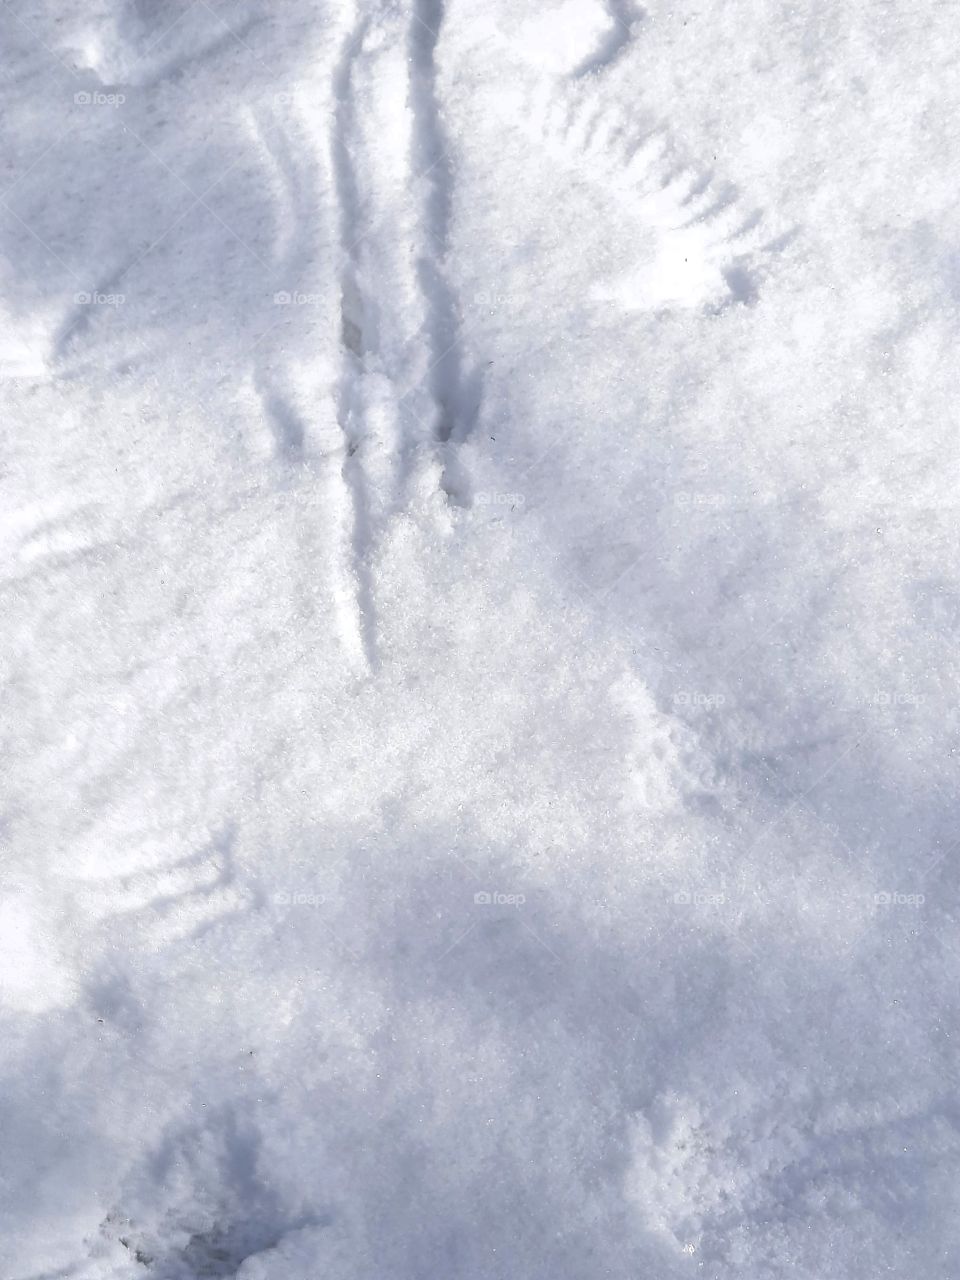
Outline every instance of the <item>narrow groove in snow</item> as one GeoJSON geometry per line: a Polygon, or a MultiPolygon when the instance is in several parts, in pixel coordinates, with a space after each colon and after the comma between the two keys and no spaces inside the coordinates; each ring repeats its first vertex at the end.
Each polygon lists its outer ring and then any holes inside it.
{"type": "Polygon", "coordinates": [[[416,172],[421,175],[426,193],[424,204],[424,243],[419,246],[419,277],[428,315],[427,325],[431,354],[429,386],[436,408],[435,436],[442,443],[462,443],[471,434],[479,409],[479,378],[465,370],[461,323],[457,295],[447,276],[446,261],[449,250],[454,194],[454,176],[450,141],[443,122],[437,83],[436,52],[445,15],[443,0],[416,0],[410,27],[411,98],[414,120],[413,159],[416,172]]]}
{"type": "Polygon", "coordinates": [[[357,232],[363,225],[360,186],[351,151],[356,129],[353,78],[354,62],[361,52],[368,22],[361,16],[347,37],[333,76],[334,108],[330,150],[339,222],[340,276],[341,373],[337,390],[337,419],[344,441],[343,480],[349,491],[352,510],[352,574],[356,584],[357,627],[365,660],[371,670],[377,666],[375,605],[370,568],[371,544],[370,507],[361,455],[364,443],[365,427],[359,391],[364,374],[365,336],[365,309],[358,262],[363,236],[357,232]]]}

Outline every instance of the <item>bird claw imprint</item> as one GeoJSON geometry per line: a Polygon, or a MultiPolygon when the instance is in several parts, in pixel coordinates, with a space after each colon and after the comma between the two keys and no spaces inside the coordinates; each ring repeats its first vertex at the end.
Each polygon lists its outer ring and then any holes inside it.
{"type": "Polygon", "coordinates": [[[656,311],[672,308],[702,308],[718,311],[734,303],[751,304],[758,300],[765,259],[784,242],[762,210],[746,207],[736,187],[683,157],[664,124],[650,123],[645,131],[615,108],[597,107],[588,91],[561,96],[554,86],[544,85],[519,115],[521,126],[560,170],[574,179],[573,188],[602,204],[608,220],[627,236],[633,261],[594,284],[591,297],[597,302],[617,302],[625,311],[656,311]]]}
{"type": "Polygon", "coordinates": [[[245,895],[235,884],[229,857],[219,841],[177,860],[160,862],[157,866],[123,875],[110,874],[86,879],[78,889],[77,900],[90,926],[97,930],[117,931],[150,951],[194,936],[223,918],[241,911],[246,903],[245,895]]]}

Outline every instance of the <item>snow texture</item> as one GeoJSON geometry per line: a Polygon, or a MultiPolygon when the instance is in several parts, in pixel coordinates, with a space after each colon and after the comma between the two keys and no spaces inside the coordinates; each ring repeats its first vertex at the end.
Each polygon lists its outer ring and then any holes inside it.
{"type": "Polygon", "coordinates": [[[0,689],[0,1277],[4,1280],[560,1280],[707,1277],[717,1280],[955,1280],[960,1274],[960,970],[957,797],[960,598],[958,392],[960,40],[951,3],[602,0],[4,0],[0,5],[0,689]]]}

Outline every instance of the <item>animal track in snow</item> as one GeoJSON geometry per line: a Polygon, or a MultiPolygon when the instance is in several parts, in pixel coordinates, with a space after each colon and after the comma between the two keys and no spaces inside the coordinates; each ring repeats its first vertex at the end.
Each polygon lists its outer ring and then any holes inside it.
{"type": "Polygon", "coordinates": [[[9,580],[27,577],[39,568],[70,563],[104,545],[116,532],[116,518],[111,519],[109,511],[96,502],[76,504],[68,500],[53,496],[12,512],[0,519],[0,555],[7,562],[2,571],[2,578],[9,580]]]}
{"type": "Polygon", "coordinates": [[[153,950],[192,936],[244,908],[247,899],[235,883],[230,856],[230,836],[228,831],[189,855],[171,858],[164,842],[153,847],[148,840],[133,861],[143,869],[74,876],[79,906],[89,928],[119,933],[138,946],[153,950]]]}
{"type": "Polygon", "coordinates": [[[325,486],[324,507],[334,548],[330,557],[334,607],[343,643],[359,666],[372,665],[372,609],[365,556],[366,491],[354,460],[357,445],[346,428],[343,403],[344,374],[336,359],[343,333],[333,317],[338,304],[337,273],[341,186],[336,125],[328,137],[320,126],[316,113],[325,103],[321,86],[306,86],[278,101],[273,110],[251,115],[252,132],[276,193],[273,287],[278,318],[254,353],[254,383],[271,436],[271,453],[285,465],[311,464],[325,486]]]}
{"type": "MultiPolygon", "coordinates": [[[[635,1116],[631,1126],[632,1157],[625,1184],[626,1197],[643,1223],[683,1253],[698,1252],[710,1261],[727,1260],[743,1220],[775,1221],[783,1216],[788,1203],[803,1214],[815,1228],[829,1199],[855,1194],[850,1187],[874,1180],[878,1164],[888,1169],[891,1182],[912,1175],[910,1147],[924,1138],[933,1149],[957,1150],[957,1130],[949,1109],[937,1103],[893,1112],[865,1101],[860,1114],[848,1107],[826,1105],[814,1123],[785,1098],[773,1113],[761,1104],[734,1104],[729,1108],[708,1107],[696,1096],[660,1095],[643,1114],[635,1116]]],[[[889,1203],[890,1186],[886,1183],[874,1192],[876,1207],[882,1211],[889,1203]]]]}
{"type": "Polygon", "coordinates": [[[482,394],[481,369],[465,369],[459,305],[446,268],[454,201],[454,173],[451,155],[451,142],[444,127],[438,90],[437,48],[445,17],[444,0],[417,0],[410,29],[411,99],[414,123],[413,154],[423,190],[419,255],[419,276],[431,356],[427,380],[434,407],[433,434],[443,450],[445,467],[441,487],[453,503],[464,504],[466,487],[455,449],[471,435],[479,414],[482,394]]]}
{"type": "Polygon", "coordinates": [[[610,26],[596,50],[575,68],[572,74],[577,78],[598,73],[613,65],[628,46],[633,36],[634,26],[646,16],[644,10],[632,0],[606,0],[610,26]]]}
{"type": "Polygon", "coordinates": [[[145,90],[170,82],[176,82],[222,58],[250,55],[255,31],[267,21],[263,14],[243,15],[243,3],[231,5],[228,19],[205,4],[166,4],[153,0],[129,0],[124,4],[97,15],[97,21],[74,32],[60,54],[78,72],[93,76],[100,86],[120,85],[145,90]]]}
{"type": "Polygon", "coordinates": [[[617,53],[623,31],[615,16],[624,6],[625,0],[549,0],[524,6],[512,0],[505,8],[495,34],[507,58],[519,57],[538,73],[577,77],[603,65],[617,53]]]}
{"type": "Polygon", "coordinates": [[[451,160],[439,110],[435,52],[445,15],[440,0],[419,0],[409,13],[385,8],[378,21],[360,22],[347,41],[335,80],[336,122],[332,146],[341,229],[341,343],[345,357],[344,413],[367,468],[381,467],[372,488],[392,494],[394,505],[404,502],[410,478],[420,459],[436,455],[436,445],[463,439],[469,432],[476,400],[472,378],[462,367],[458,302],[445,269],[452,201],[451,160]]]}
{"type": "Polygon", "coordinates": [[[99,957],[118,948],[136,953],[155,952],[191,939],[245,909],[249,899],[234,877],[229,829],[198,843],[193,852],[182,852],[191,843],[163,833],[137,832],[121,810],[109,821],[93,824],[81,839],[54,856],[48,868],[50,887],[42,892],[11,879],[4,883],[0,912],[0,1005],[33,1012],[66,1004],[77,998],[78,973],[94,973],[99,957]]]}
{"type": "MultiPolygon", "coordinates": [[[[148,1280],[224,1280],[237,1274],[246,1265],[314,1228],[322,1235],[327,1213],[290,1215],[258,1176],[263,1136],[256,1123],[251,1123],[247,1107],[225,1103],[203,1108],[204,1124],[199,1131],[192,1116],[182,1124],[171,1125],[148,1161],[131,1170],[119,1201],[100,1225],[99,1239],[90,1240],[91,1251],[125,1264],[136,1263],[148,1280]],[[154,1162],[172,1169],[158,1197],[150,1162],[154,1162]]],[[[256,1072],[255,1054],[248,1050],[238,1053],[237,1067],[253,1076],[256,1072]]]]}
{"type": "Polygon", "coordinates": [[[638,138],[630,121],[615,111],[596,108],[591,94],[574,91],[569,100],[558,95],[554,86],[544,86],[520,117],[525,130],[559,168],[606,207],[615,206],[615,222],[628,233],[632,261],[594,284],[591,295],[596,302],[617,304],[623,311],[656,311],[668,308],[706,308],[718,310],[732,303],[751,304],[758,297],[763,255],[774,247],[774,235],[760,210],[745,207],[733,185],[718,180],[713,172],[684,160],[663,125],[638,138]]]}
{"type": "Polygon", "coordinates": [[[224,1280],[235,1275],[245,1262],[271,1250],[284,1238],[286,1231],[273,1229],[260,1223],[241,1220],[204,1229],[191,1230],[190,1225],[178,1223],[169,1228],[169,1236],[178,1241],[185,1236],[185,1242],[171,1245],[170,1239],[158,1238],[158,1232],[143,1232],[117,1212],[111,1212],[100,1226],[103,1240],[117,1243],[151,1280],[224,1280]]]}
{"type": "Polygon", "coordinates": [[[456,475],[455,445],[468,437],[479,407],[479,375],[463,368],[458,300],[446,271],[453,179],[437,96],[435,50],[444,15],[441,0],[421,0],[408,12],[385,3],[373,14],[358,5],[343,8],[336,59],[250,114],[251,131],[275,197],[272,290],[286,305],[255,351],[253,381],[268,429],[264,449],[285,465],[306,465],[329,486],[323,502],[332,539],[333,593],[340,631],[358,666],[377,667],[373,561],[388,522],[421,494],[425,474],[456,500],[464,487],[456,475]]]}
{"type": "Polygon", "coordinates": [[[294,87],[273,110],[256,113],[253,131],[277,193],[276,292],[323,301],[321,306],[292,306],[275,332],[258,353],[255,383],[280,459],[295,462],[324,460],[339,475],[326,503],[339,547],[332,559],[342,566],[335,591],[340,627],[349,648],[367,669],[376,667],[376,623],[370,565],[387,521],[406,504],[415,470],[423,459],[437,467],[437,446],[458,433],[461,383],[455,328],[456,307],[437,264],[443,253],[431,240],[445,235],[446,186],[440,173],[445,162],[433,98],[432,45],[442,13],[426,3],[407,15],[386,5],[376,18],[356,7],[345,13],[340,34],[340,53],[328,72],[294,87]]]}
{"type": "Polygon", "coordinates": [[[330,177],[309,125],[292,101],[250,115],[250,129],[275,193],[275,219],[272,285],[276,319],[256,346],[254,379],[273,438],[273,452],[279,460],[296,464],[310,455],[334,454],[338,446],[329,387],[334,375],[324,351],[333,329],[327,318],[333,295],[328,269],[334,252],[332,227],[323,217],[323,193],[330,186],[330,177]]]}

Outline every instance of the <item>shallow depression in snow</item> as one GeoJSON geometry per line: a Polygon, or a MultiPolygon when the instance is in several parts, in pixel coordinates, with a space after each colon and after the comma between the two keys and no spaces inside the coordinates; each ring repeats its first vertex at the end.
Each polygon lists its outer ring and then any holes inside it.
{"type": "Polygon", "coordinates": [[[600,0],[221,1],[42,0],[0,9],[7,77],[0,89],[0,673],[4,764],[0,802],[0,1275],[11,1280],[341,1280],[616,1276],[952,1280],[960,1270],[958,1231],[956,770],[958,657],[955,121],[960,98],[955,32],[947,9],[792,9],[600,0]]]}

